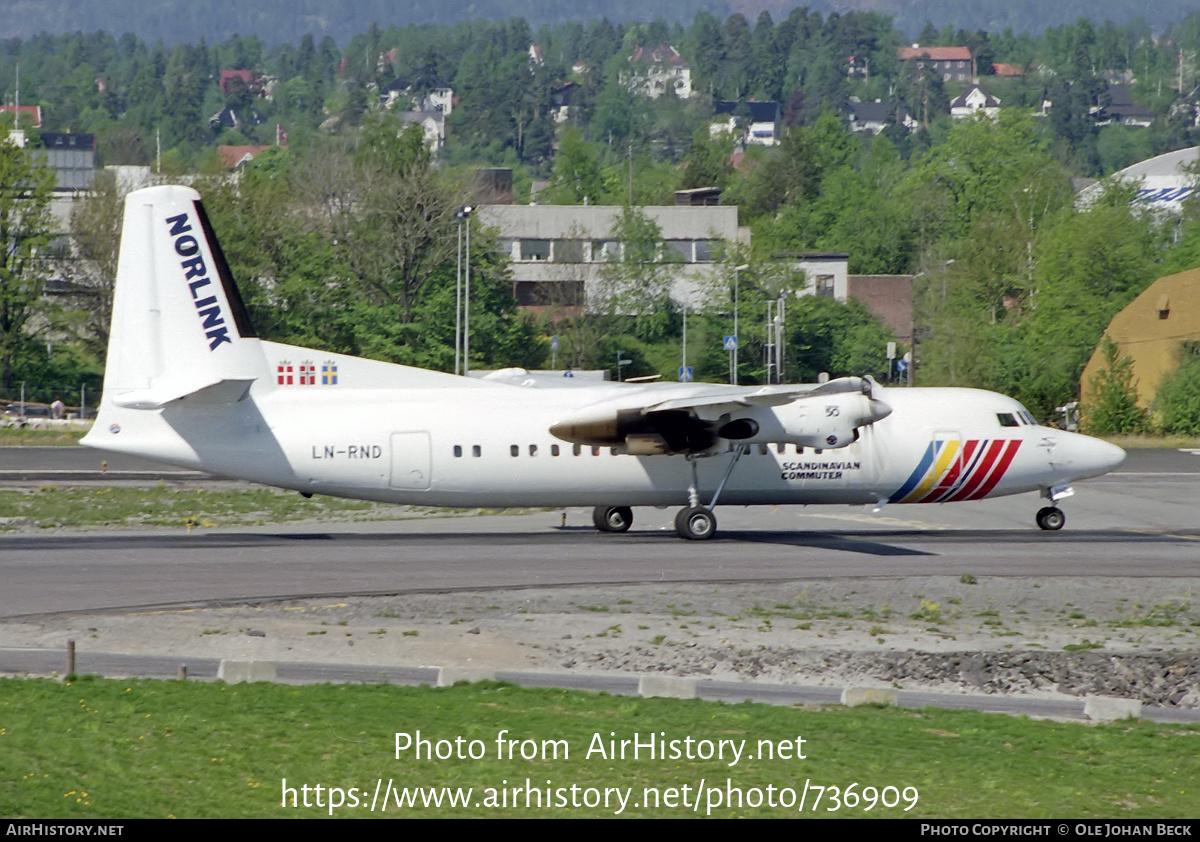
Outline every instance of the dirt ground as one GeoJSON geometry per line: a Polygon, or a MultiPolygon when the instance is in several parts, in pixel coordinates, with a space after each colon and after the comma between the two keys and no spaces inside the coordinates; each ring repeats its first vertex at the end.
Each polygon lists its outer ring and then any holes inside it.
{"type": "Polygon", "coordinates": [[[74,638],[80,650],[223,658],[380,665],[481,666],[503,669],[604,672],[629,671],[819,685],[855,684],[963,692],[1073,693],[1096,692],[1138,696],[1149,702],[1200,708],[1196,661],[1200,614],[1193,580],[1118,578],[1067,579],[912,577],[736,585],[653,585],[538,588],[317,600],[131,614],[105,614],[0,624],[0,647],[61,647],[74,638]]]}

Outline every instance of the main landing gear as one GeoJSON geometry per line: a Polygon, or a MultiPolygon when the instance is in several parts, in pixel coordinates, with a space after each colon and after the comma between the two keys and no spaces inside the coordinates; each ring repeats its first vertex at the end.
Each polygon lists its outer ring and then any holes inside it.
{"type": "Polygon", "coordinates": [[[717,523],[715,516],[711,510],[703,506],[691,506],[681,509],[677,514],[674,522],[677,534],[681,537],[691,540],[707,540],[715,535],[717,523]]]}
{"type": "Polygon", "coordinates": [[[593,511],[593,522],[598,531],[619,533],[628,531],[632,524],[633,518],[631,508],[626,506],[596,506],[593,511]]]}
{"type": "MultiPolygon", "coordinates": [[[[691,466],[692,478],[688,491],[688,504],[677,513],[674,522],[676,532],[680,537],[690,540],[709,540],[716,534],[717,521],[713,511],[734,466],[747,449],[746,444],[738,444],[733,449],[730,460],[708,506],[701,505],[698,491],[697,456],[691,454],[686,457],[691,466]]],[[[593,523],[598,530],[604,532],[625,532],[631,527],[633,518],[630,506],[596,506],[593,511],[593,523]]]]}
{"type": "Polygon", "coordinates": [[[1065,515],[1060,508],[1052,506],[1048,506],[1039,510],[1036,516],[1036,520],[1037,524],[1042,530],[1055,531],[1062,529],[1065,524],[1065,515]]]}
{"type": "Polygon", "coordinates": [[[700,505],[698,487],[697,464],[697,456],[690,454],[687,458],[691,466],[692,480],[688,490],[688,505],[677,513],[674,524],[677,534],[684,539],[693,540],[709,540],[716,534],[717,522],[712,510],[716,507],[720,495],[735,465],[748,448],[746,444],[740,443],[734,446],[731,457],[707,507],[700,505]]]}

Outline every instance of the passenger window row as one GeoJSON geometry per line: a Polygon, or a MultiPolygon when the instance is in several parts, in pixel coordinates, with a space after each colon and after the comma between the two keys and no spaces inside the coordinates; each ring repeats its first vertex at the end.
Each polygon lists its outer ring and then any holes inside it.
{"type": "MultiPolygon", "coordinates": [[[[571,448],[571,454],[575,456],[583,455],[588,450],[592,456],[599,456],[602,450],[606,450],[612,455],[621,455],[612,448],[604,448],[597,446],[585,447],[579,444],[573,444],[571,448]]],[[[771,445],[763,443],[752,447],[747,450],[747,456],[755,452],[764,456],[769,454],[771,445]]],[[[510,455],[515,458],[521,456],[523,448],[519,445],[514,444],[510,446],[510,455]]],[[[782,455],[788,453],[788,444],[777,442],[774,446],[777,453],[782,455]]],[[[554,457],[562,455],[562,450],[558,444],[550,444],[549,449],[550,455],[554,457]]],[[[464,447],[460,445],[453,445],[453,456],[461,459],[464,455],[464,447]]],[[[539,444],[529,444],[527,450],[530,457],[539,455],[539,444]]],[[[482,456],[482,449],[480,445],[473,445],[471,449],[471,456],[477,458],[482,456]]],[[[801,456],[806,450],[801,446],[792,446],[793,453],[801,456]]],[[[815,454],[821,454],[823,450],[813,449],[815,454]]],[[[728,449],[733,449],[732,443],[728,449]]]]}

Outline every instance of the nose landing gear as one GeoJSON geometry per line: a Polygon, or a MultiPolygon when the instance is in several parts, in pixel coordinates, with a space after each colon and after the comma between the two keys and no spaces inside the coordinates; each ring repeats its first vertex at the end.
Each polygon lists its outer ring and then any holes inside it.
{"type": "Polygon", "coordinates": [[[1048,506],[1039,510],[1036,516],[1037,525],[1043,530],[1050,531],[1056,531],[1062,529],[1065,523],[1065,516],[1061,509],[1053,506],[1048,506]]]}

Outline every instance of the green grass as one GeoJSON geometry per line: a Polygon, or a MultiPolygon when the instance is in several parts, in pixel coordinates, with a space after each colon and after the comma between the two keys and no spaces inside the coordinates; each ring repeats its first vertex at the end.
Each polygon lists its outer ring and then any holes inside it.
{"type": "Polygon", "coordinates": [[[20,427],[15,426],[0,426],[0,447],[55,446],[75,446],[87,434],[88,429],[75,429],[20,427]]]}
{"type": "Polygon", "coordinates": [[[394,514],[399,510],[366,502],[324,497],[304,498],[294,492],[265,488],[227,489],[195,487],[175,488],[160,483],[150,488],[122,486],[88,487],[63,487],[48,485],[36,488],[0,489],[0,519],[17,519],[23,523],[0,522],[0,531],[22,525],[34,525],[46,528],[90,526],[188,526],[189,519],[193,527],[248,525],[320,518],[343,519],[349,516],[366,516],[379,509],[394,514]]]}
{"type": "MultiPolygon", "coordinates": [[[[526,807],[524,797],[504,805],[496,788],[530,786],[571,795],[570,787],[633,790],[625,816],[693,816],[690,807],[638,807],[647,786],[679,798],[715,787],[724,801],[727,786],[746,792],[810,786],[805,816],[1100,818],[1185,818],[1200,814],[1198,728],[1131,722],[1091,727],[969,712],[879,708],[800,710],[774,706],[618,697],[491,683],[441,688],[352,685],[293,686],[84,679],[65,684],[47,680],[0,680],[0,816],[37,818],[272,817],[328,814],[328,807],[282,808],[283,780],[303,799],[301,786],[355,788],[367,806],[379,780],[401,787],[471,787],[473,803],[492,797],[496,806],[392,808],[383,816],[608,816],[616,807],[526,807]],[[746,741],[741,761],[587,756],[589,748],[637,735],[677,739],[746,741]],[[861,797],[865,787],[914,787],[920,795],[914,809],[846,807],[829,813],[829,793],[812,813],[815,786],[851,787],[861,797]],[[416,736],[455,754],[452,741],[461,736],[464,755],[473,746],[480,759],[417,759],[411,749],[397,753],[397,731],[416,736]],[[762,741],[794,747],[802,736],[805,759],[752,759],[762,741]],[[504,730],[533,756],[497,757],[497,736],[504,730]],[[562,740],[557,758],[543,752],[543,741],[562,740]]],[[[796,809],[720,805],[713,816],[790,816],[796,809]]],[[[361,805],[333,811],[340,816],[377,816],[361,805]]]]}
{"type": "Polygon", "coordinates": [[[20,528],[173,526],[200,529],[217,526],[245,526],[304,520],[348,521],[389,520],[410,517],[527,513],[530,509],[485,509],[465,510],[404,506],[319,496],[307,499],[292,491],[263,487],[231,488],[194,486],[171,487],[163,481],[151,487],[120,486],[69,486],[47,485],[35,488],[0,488],[0,533],[20,528]]]}

